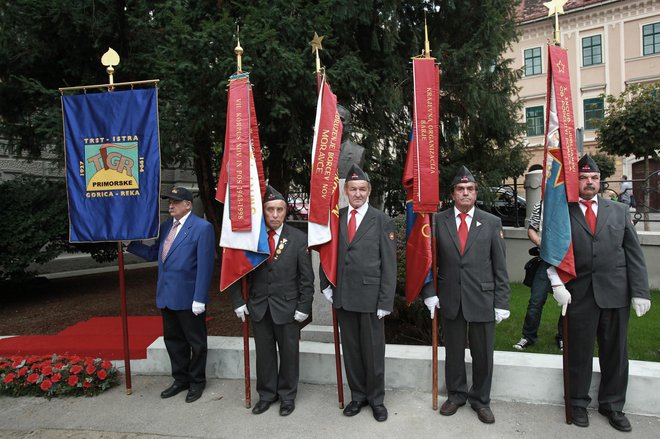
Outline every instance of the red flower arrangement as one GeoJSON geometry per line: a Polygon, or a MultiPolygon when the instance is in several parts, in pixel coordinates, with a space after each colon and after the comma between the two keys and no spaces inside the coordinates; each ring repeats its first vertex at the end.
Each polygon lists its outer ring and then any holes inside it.
{"type": "Polygon", "coordinates": [[[13,356],[9,358],[0,358],[0,393],[12,396],[33,395],[49,398],[63,396],[94,396],[114,386],[119,384],[119,373],[110,361],[90,357],[84,358],[77,356],[59,356],[54,354],[50,356],[13,356]]]}

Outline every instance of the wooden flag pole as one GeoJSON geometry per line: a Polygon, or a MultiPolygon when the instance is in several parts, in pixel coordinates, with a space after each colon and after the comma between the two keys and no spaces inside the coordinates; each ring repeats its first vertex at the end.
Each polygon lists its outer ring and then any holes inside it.
{"type": "MultiPolygon", "coordinates": [[[[249,332],[249,324],[247,316],[243,322],[243,339],[244,361],[244,372],[245,394],[245,408],[251,408],[251,393],[250,370],[249,332]]],[[[236,55],[237,67],[237,74],[242,73],[242,59],[243,49],[240,44],[240,38],[239,33],[240,29],[238,25],[236,30],[237,36],[237,44],[234,50],[236,55]]],[[[247,276],[244,276],[241,280],[241,290],[244,304],[247,304],[248,300],[248,293],[247,276]]]]}
{"type": "Polygon", "coordinates": [[[126,291],[125,284],[124,261],[122,242],[117,242],[118,258],[119,287],[120,291],[121,315],[123,342],[126,394],[131,396],[132,392],[132,385],[130,363],[129,338],[128,325],[126,291]]]}
{"type": "MultiPolygon", "coordinates": [[[[249,334],[248,318],[246,317],[243,323],[243,339],[244,361],[244,370],[245,392],[245,408],[251,408],[251,393],[250,370],[249,334]]],[[[247,284],[247,276],[244,276],[241,280],[242,286],[241,286],[244,303],[247,303],[248,299],[247,284]]]]}
{"type": "MultiPolygon", "coordinates": [[[[432,408],[434,411],[438,409],[438,331],[439,309],[436,309],[432,321],[432,408]]],[[[432,212],[431,223],[432,269],[432,279],[434,290],[437,295],[437,264],[436,247],[437,247],[435,231],[435,216],[432,212]]],[[[425,12],[424,23],[424,27],[425,43],[422,57],[431,59],[431,51],[428,36],[428,30],[425,12]]]]}
{"type": "MultiPolygon", "coordinates": [[[[567,424],[573,423],[572,406],[570,396],[569,353],[569,318],[567,314],[562,317],[562,324],[563,332],[562,336],[563,344],[563,351],[562,355],[563,365],[564,401],[565,405],[565,419],[567,424]]],[[[553,40],[552,44],[560,47],[560,40],[559,15],[564,13],[563,7],[568,0],[552,0],[543,5],[548,9],[548,17],[554,16],[554,27],[553,40]]]]}
{"type": "MultiPolygon", "coordinates": [[[[337,382],[338,405],[340,409],[344,408],[343,380],[341,364],[341,356],[338,321],[335,308],[332,306],[333,339],[334,343],[335,359],[337,382]]],[[[312,41],[310,43],[312,51],[315,55],[316,74],[317,84],[317,92],[321,93],[322,73],[319,52],[322,48],[322,44],[323,36],[319,36],[315,31],[312,41]]]]}
{"type": "MultiPolygon", "coordinates": [[[[117,244],[118,256],[118,268],[121,312],[122,332],[125,373],[125,377],[126,395],[132,395],[132,381],[130,365],[129,335],[128,330],[127,302],[126,297],[124,262],[124,257],[123,253],[122,242],[118,240],[117,244]]],[[[106,68],[109,78],[107,86],[108,93],[114,91],[114,66],[118,65],[120,61],[119,54],[110,47],[107,52],[101,57],[101,62],[106,68]]]]}

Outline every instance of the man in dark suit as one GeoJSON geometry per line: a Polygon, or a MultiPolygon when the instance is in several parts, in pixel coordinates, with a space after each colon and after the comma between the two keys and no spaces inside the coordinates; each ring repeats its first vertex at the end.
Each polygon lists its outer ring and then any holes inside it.
{"type": "Polygon", "coordinates": [[[268,185],[264,198],[264,216],[269,232],[270,258],[248,275],[249,298],[246,306],[241,293],[241,281],[230,287],[233,307],[238,317],[244,321],[247,314],[251,315],[256,349],[257,377],[257,388],[260,398],[252,411],[256,415],[266,411],[275,400],[280,399],[280,416],[286,416],[294,412],[299,375],[299,323],[305,320],[311,312],[314,288],[314,276],[305,233],[283,223],[287,213],[287,205],[283,195],[268,185]]]}
{"type": "Polygon", "coordinates": [[[587,428],[589,421],[586,408],[591,400],[588,394],[592,376],[592,361],[595,340],[598,340],[601,377],[598,396],[599,412],[608,418],[610,425],[621,431],[632,431],[630,423],[622,411],[625,401],[628,376],[627,333],[631,302],[637,315],[642,317],[650,308],[650,295],[645,261],[636,232],[628,214],[628,206],[597,196],[600,189],[600,175],[598,167],[591,157],[584,155],[578,163],[579,177],[579,203],[570,203],[569,208],[576,277],[564,285],[553,266],[548,269],[548,276],[552,285],[554,297],[563,308],[562,313],[568,311],[569,323],[569,363],[570,393],[574,425],[587,428]]]}
{"type": "Polygon", "coordinates": [[[205,220],[191,213],[193,198],[191,192],[182,187],[173,187],[169,193],[160,197],[169,199],[169,212],[172,218],[165,221],[160,226],[159,237],[153,245],[146,245],[140,242],[132,242],[126,250],[149,261],[159,260],[156,303],[162,313],[164,342],[170,358],[174,383],[160,394],[162,398],[169,398],[188,388],[186,402],[194,402],[202,396],[206,381],[205,376],[207,352],[207,331],[205,319],[205,305],[208,301],[208,293],[214,266],[216,241],[212,225],[205,220]]]}
{"type": "Polygon", "coordinates": [[[369,178],[360,167],[354,164],[347,173],[344,190],[349,202],[349,207],[341,208],[339,214],[339,232],[337,274],[337,285],[334,289],[322,275],[321,282],[323,293],[336,309],[340,327],[345,367],[352,400],[342,412],[347,416],[356,416],[363,406],[371,405],[374,418],[379,422],[386,421],[388,414],[384,403],[384,374],[385,342],[383,317],[392,312],[396,285],[396,245],[393,221],[385,214],[369,205],[368,200],[371,189],[369,178]]]}
{"type": "Polygon", "coordinates": [[[495,324],[509,317],[509,303],[510,291],[506,266],[505,247],[500,219],[475,207],[478,189],[474,176],[462,165],[452,182],[452,198],[455,206],[434,216],[437,241],[437,293],[429,283],[421,292],[433,318],[436,307],[440,307],[440,315],[443,329],[446,354],[445,371],[448,398],[440,408],[440,415],[451,416],[468,401],[477,414],[479,420],[485,423],[493,423],[495,419],[490,407],[490,392],[492,383],[495,324]],[[468,392],[465,364],[465,344],[467,334],[472,360],[472,385],[468,392]]]}

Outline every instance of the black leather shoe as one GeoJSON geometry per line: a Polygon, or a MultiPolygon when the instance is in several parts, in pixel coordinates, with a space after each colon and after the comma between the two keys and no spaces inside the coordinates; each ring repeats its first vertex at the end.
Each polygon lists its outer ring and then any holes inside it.
{"type": "Polygon", "coordinates": [[[388,412],[385,406],[381,404],[382,405],[373,406],[372,408],[374,419],[379,422],[383,422],[387,420],[388,416],[388,412]]]}
{"type": "Polygon", "coordinates": [[[189,384],[187,383],[180,383],[174,382],[172,385],[160,393],[161,398],[168,398],[172,397],[185,390],[189,389],[189,384]]]}
{"type": "Polygon", "coordinates": [[[263,413],[268,410],[270,406],[274,401],[267,401],[260,399],[257,403],[252,409],[252,413],[257,415],[263,413]]]}
{"type": "Polygon", "coordinates": [[[294,400],[282,400],[279,411],[280,416],[287,416],[291,414],[295,409],[295,404],[294,400]]]}
{"type": "Polygon", "coordinates": [[[354,416],[360,413],[362,407],[364,407],[368,405],[368,401],[351,401],[348,406],[344,407],[343,413],[344,415],[349,417],[354,416]]]}
{"type": "Polygon", "coordinates": [[[574,406],[572,406],[572,420],[574,425],[581,427],[589,427],[589,421],[587,412],[586,408],[574,406]]]}
{"type": "Polygon", "coordinates": [[[474,411],[476,411],[479,420],[484,423],[489,424],[491,424],[495,422],[495,420],[494,415],[489,407],[479,407],[481,408],[472,407],[474,411]]]}
{"type": "Polygon", "coordinates": [[[446,400],[442,405],[440,409],[440,414],[446,416],[450,416],[456,413],[459,407],[460,407],[466,404],[462,403],[458,404],[452,401],[448,400],[446,400]]]}
{"type": "Polygon", "coordinates": [[[197,387],[191,387],[188,392],[186,396],[185,401],[187,403],[191,403],[199,399],[202,395],[204,390],[204,386],[199,386],[197,387]]]}
{"type": "Polygon", "coordinates": [[[613,411],[602,408],[598,408],[598,412],[607,417],[611,426],[620,431],[625,432],[631,432],[632,428],[630,423],[623,412],[619,411],[613,411]]]}

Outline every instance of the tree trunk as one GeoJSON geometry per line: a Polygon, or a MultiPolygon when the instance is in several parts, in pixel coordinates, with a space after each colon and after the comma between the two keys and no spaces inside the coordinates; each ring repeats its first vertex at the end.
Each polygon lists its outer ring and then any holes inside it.
{"type": "Polygon", "coordinates": [[[650,186],[649,188],[650,180],[649,176],[650,172],[650,164],[649,157],[647,154],[644,159],[644,173],[645,179],[643,184],[644,202],[644,208],[643,212],[644,220],[644,231],[651,231],[649,218],[650,202],[650,186]]]}
{"type": "Polygon", "coordinates": [[[193,163],[199,189],[199,195],[203,205],[206,218],[213,226],[215,231],[216,251],[219,260],[221,260],[220,248],[218,247],[221,230],[221,215],[222,209],[219,204],[215,199],[215,190],[216,182],[212,171],[211,146],[208,142],[197,142],[196,153],[193,163]]]}

